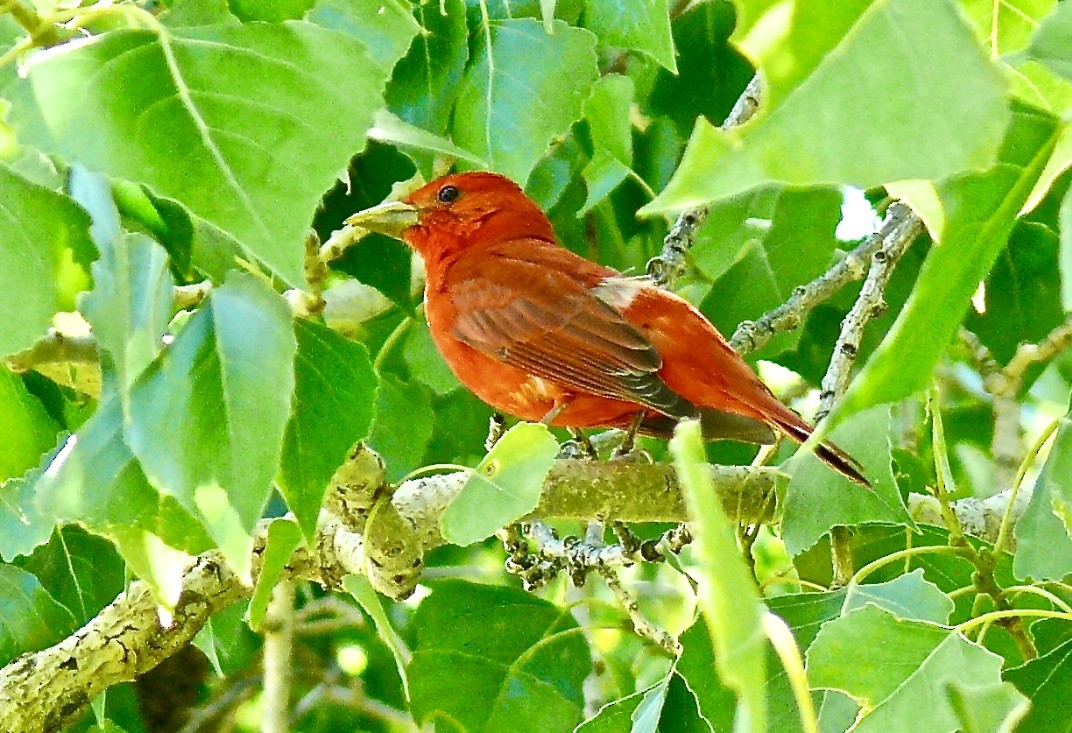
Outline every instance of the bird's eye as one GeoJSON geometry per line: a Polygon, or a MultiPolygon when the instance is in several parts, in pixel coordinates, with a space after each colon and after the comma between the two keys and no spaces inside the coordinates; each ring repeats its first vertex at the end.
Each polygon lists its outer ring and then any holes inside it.
{"type": "Polygon", "coordinates": [[[438,202],[445,204],[449,204],[455,201],[460,196],[461,192],[457,186],[451,185],[446,185],[439,189],[437,196],[438,202]]]}

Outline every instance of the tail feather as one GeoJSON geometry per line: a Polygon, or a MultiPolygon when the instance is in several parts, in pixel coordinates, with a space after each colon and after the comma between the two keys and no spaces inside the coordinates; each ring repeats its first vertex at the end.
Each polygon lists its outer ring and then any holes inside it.
{"type": "MultiPolygon", "coordinates": [[[[831,441],[826,440],[815,447],[815,454],[826,464],[852,481],[866,488],[870,489],[872,485],[864,474],[864,467],[855,459],[831,441]]],[[[780,415],[774,418],[779,428],[799,443],[804,443],[811,435],[813,429],[792,412],[793,418],[784,418],[780,415]]]]}

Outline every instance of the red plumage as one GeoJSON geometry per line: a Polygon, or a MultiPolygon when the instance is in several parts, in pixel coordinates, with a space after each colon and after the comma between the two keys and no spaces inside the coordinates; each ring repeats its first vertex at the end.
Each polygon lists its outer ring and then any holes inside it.
{"type": "MultiPolygon", "coordinates": [[[[687,302],[641,278],[629,278],[613,269],[589,261],[558,245],[548,217],[511,180],[493,173],[475,172],[446,176],[428,184],[398,202],[359,213],[350,222],[400,237],[423,257],[427,276],[425,303],[430,330],[437,347],[459,380],[490,406],[525,420],[536,421],[553,414],[550,424],[565,427],[630,426],[638,412],[644,412],[641,432],[666,437],[680,418],[700,417],[705,437],[771,443],[774,428],[803,443],[812,427],[775,397],[707,319],[687,302]]],[[[856,461],[828,441],[816,447],[818,457],[858,484],[869,485],[856,461]]]]}

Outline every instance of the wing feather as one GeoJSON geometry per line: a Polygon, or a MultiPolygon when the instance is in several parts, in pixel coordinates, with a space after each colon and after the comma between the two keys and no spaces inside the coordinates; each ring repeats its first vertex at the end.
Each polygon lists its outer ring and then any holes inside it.
{"type": "MultiPolygon", "coordinates": [[[[457,315],[452,335],[480,352],[575,392],[634,402],[677,419],[697,415],[697,408],[670,389],[657,374],[663,362],[654,346],[614,308],[595,295],[589,285],[568,270],[572,253],[557,247],[554,255],[535,262],[509,251],[492,252],[479,263],[469,265],[461,260],[452,268],[449,290],[457,315]]],[[[532,249],[521,248],[527,255],[532,249]]]]}

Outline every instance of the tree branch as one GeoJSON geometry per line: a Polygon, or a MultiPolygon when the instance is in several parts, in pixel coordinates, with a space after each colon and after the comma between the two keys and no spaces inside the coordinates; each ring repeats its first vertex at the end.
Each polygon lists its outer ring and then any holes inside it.
{"type": "MultiPolygon", "coordinates": [[[[22,656],[0,670],[0,729],[37,733],[55,730],[78,719],[97,695],[112,685],[129,680],[148,670],[190,641],[213,614],[249,595],[250,591],[225,564],[217,551],[199,556],[183,577],[181,594],[169,626],[162,625],[148,584],[139,580],[79,631],[50,648],[22,656]]],[[[687,513],[671,466],[565,460],[557,463],[546,481],[543,498],[533,517],[561,517],[621,519],[625,521],[684,521],[687,513]]],[[[374,499],[382,483],[382,465],[371,451],[355,451],[354,458],[364,466],[351,477],[349,501],[329,504],[350,514],[344,518],[325,510],[318,540],[312,550],[298,549],[282,581],[305,578],[336,589],[346,574],[366,572],[365,549],[362,535],[346,527],[362,526],[366,518],[360,509],[369,502],[354,497],[363,492],[374,499]]],[[[390,500],[424,551],[444,543],[438,527],[439,516],[464,484],[469,474],[459,473],[412,480],[401,485],[390,500]]],[[[770,518],[766,500],[785,476],[767,467],[711,467],[716,489],[728,512],[752,523],[770,518]]],[[[271,520],[263,520],[254,532],[256,569],[271,520]]]]}
{"type": "Polygon", "coordinates": [[[808,312],[837,293],[849,283],[863,278],[875,253],[884,247],[896,247],[901,240],[911,242],[922,230],[922,221],[906,206],[895,201],[887,210],[883,223],[877,231],[845,256],[825,273],[809,283],[798,287],[784,304],[768,312],[755,321],[745,321],[739,324],[729,343],[740,353],[745,354],[760,349],[776,334],[799,327],[808,312]]]}
{"type": "MultiPolygon", "coordinates": [[[[707,218],[709,208],[701,206],[682,212],[665,238],[662,253],[647,263],[647,273],[658,286],[669,287],[686,269],[685,256],[694,244],[696,233],[707,218]]],[[[757,74],[748,84],[721,127],[726,129],[740,125],[749,120],[757,110],[760,102],[761,84],[757,74]]]]}

